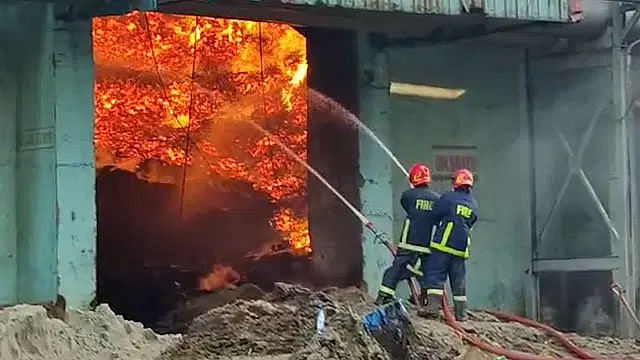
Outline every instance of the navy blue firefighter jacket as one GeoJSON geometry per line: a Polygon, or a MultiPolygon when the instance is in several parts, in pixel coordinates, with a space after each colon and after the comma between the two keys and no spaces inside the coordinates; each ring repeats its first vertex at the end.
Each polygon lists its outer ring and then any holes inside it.
{"type": "Polygon", "coordinates": [[[423,254],[430,254],[429,244],[431,240],[433,227],[432,214],[433,207],[436,201],[441,195],[431,190],[426,186],[418,186],[418,187],[406,190],[402,193],[400,202],[407,215],[402,230],[401,236],[397,248],[423,254]]]}
{"type": "Polygon", "coordinates": [[[443,194],[434,206],[433,215],[434,224],[438,226],[434,237],[430,244],[431,249],[436,250],[466,259],[470,257],[471,230],[477,219],[478,204],[468,189],[460,188],[443,194]]]}

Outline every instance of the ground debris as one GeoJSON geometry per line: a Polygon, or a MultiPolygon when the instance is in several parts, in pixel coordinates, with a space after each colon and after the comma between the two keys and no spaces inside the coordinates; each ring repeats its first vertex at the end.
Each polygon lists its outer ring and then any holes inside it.
{"type": "Polygon", "coordinates": [[[0,310],[0,359],[25,360],[152,360],[168,346],[175,342],[180,336],[160,336],[138,323],[127,321],[113,313],[107,305],[99,305],[96,310],[87,312],[73,311],[66,314],[65,321],[48,317],[46,309],[41,306],[20,305],[0,310]]]}
{"type": "MultiPolygon", "coordinates": [[[[485,353],[472,355],[468,347],[452,329],[440,320],[424,320],[412,314],[403,345],[407,352],[403,355],[391,350],[389,342],[366,333],[362,324],[362,315],[375,309],[371,299],[361,291],[355,288],[341,289],[331,288],[320,291],[313,291],[302,286],[278,283],[272,293],[268,294],[261,300],[240,300],[211,310],[194,320],[181,342],[167,349],[158,360],[268,359],[297,360],[341,360],[345,359],[364,360],[437,360],[494,358],[485,353]],[[326,316],[326,328],[320,333],[316,332],[315,321],[320,308],[324,309],[326,316]]],[[[489,343],[509,349],[525,352],[560,357],[570,356],[566,349],[541,331],[515,323],[505,323],[486,313],[478,312],[464,326],[467,331],[489,343]]],[[[572,339],[586,350],[596,354],[638,357],[640,349],[633,341],[614,339],[593,339],[571,335],[572,339]]]]}
{"type": "MultiPolygon", "coordinates": [[[[210,309],[192,321],[183,337],[158,335],[136,323],[125,321],[103,305],[91,312],[71,312],[62,320],[48,318],[44,307],[23,305],[0,310],[0,359],[25,360],[321,360],[491,360],[497,357],[468,346],[443,320],[428,320],[417,317],[411,310],[410,320],[404,325],[399,346],[378,333],[370,334],[365,331],[362,320],[364,314],[377,308],[366,294],[355,288],[314,291],[297,285],[277,284],[272,293],[266,294],[260,299],[241,299],[210,309]],[[325,328],[319,332],[316,328],[316,317],[321,307],[325,313],[325,328]]],[[[541,331],[515,323],[505,323],[484,312],[473,312],[470,320],[463,325],[466,331],[491,344],[512,350],[561,358],[571,356],[566,349],[541,331]]],[[[610,338],[590,338],[568,333],[569,338],[583,349],[603,358],[640,359],[640,347],[635,341],[610,338]]]]}

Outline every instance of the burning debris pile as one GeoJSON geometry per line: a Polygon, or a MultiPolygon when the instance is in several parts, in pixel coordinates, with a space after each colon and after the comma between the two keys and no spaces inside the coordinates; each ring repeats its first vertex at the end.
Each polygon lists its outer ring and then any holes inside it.
{"type": "Polygon", "coordinates": [[[276,207],[271,220],[272,227],[280,233],[286,249],[298,255],[309,255],[311,248],[307,219],[306,190],[306,172],[266,137],[247,126],[246,120],[254,121],[266,127],[302,158],[306,158],[307,136],[306,71],[306,43],[304,37],[287,25],[223,19],[136,12],[124,16],[95,18],[93,32],[96,69],[95,100],[95,142],[98,168],[115,168],[136,173],[138,177],[147,181],[171,182],[180,187],[185,176],[185,191],[181,200],[186,208],[196,208],[202,200],[202,193],[225,187],[231,181],[250,183],[255,191],[265,194],[276,207]],[[178,169],[169,174],[158,174],[159,166],[178,169]]]}

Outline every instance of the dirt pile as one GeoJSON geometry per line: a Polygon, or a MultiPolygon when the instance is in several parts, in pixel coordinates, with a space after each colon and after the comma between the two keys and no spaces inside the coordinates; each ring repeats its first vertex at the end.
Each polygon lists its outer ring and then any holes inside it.
{"type": "MultiPolygon", "coordinates": [[[[407,354],[400,356],[389,352],[389,347],[382,341],[378,341],[364,331],[361,320],[363,314],[374,309],[370,298],[357,289],[330,289],[320,292],[314,292],[305,288],[284,284],[277,284],[274,292],[258,300],[240,300],[211,310],[197,318],[192,324],[180,342],[170,347],[160,356],[159,360],[259,359],[318,360],[340,360],[344,359],[367,360],[405,359],[437,360],[470,358],[465,353],[468,347],[450,327],[441,321],[422,319],[416,316],[411,317],[412,332],[405,334],[407,354]],[[316,317],[320,308],[324,309],[326,316],[326,329],[320,333],[316,332],[316,317]]],[[[490,343],[514,350],[536,354],[564,357],[571,356],[564,347],[540,331],[515,323],[505,323],[488,314],[474,313],[471,320],[464,325],[466,330],[490,343]]],[[[640,347],[634,341],[604,338],[598,339],[569,335],[573,341],[586,350],[598,355],[622,357],[640,359],[640,347]]]]}
{"type": "Polygon", "coordinates": [[[209,311],[195,320],[181,342],[167,350],[161,357],[162,360],[181,360],[214,359],[254,355],[272,355],[293,354],[292,359],[300,360],[307,359],[388,359],[383,349],[371,338],[364,333],[359,317],[353,309],[331,296],[331,292],[312,292],[305,288],[278,283],[273,292],[263,300],[237,301],[209,311]],[[315,326],[317,312],[322,307],[327,315],[327,327],[322,334],[317,334],[315,326]]]}
{"type": "Polygon", "coordinates": [[[256,300],[264,298],[265,294],[260,288],[252,284],[244,284],[238,287],[219,290],[213,293],[201,295],[192,298],[188,298],[178,304],[176,308],[167,314],[163,319],[158,322],[158,326],[155,329],[162,333],[183,333],[187,331],[190,324],[195,318],[214,308],[220,307],[238,300],[256,300]]]}
{"type": "Polygon", "coordinates": [[[105,305],[98,306],[95,311],[87,312],[72,311],[67,314],[65,321],[49,318],[43,306],[19,305],[0,310],[0,359],[22,360],[151,360],[158,356],[165,348],[178,340],[178,336],[160,336],[138,323],[127,321],[116,315],[105,305]]]}
{"type": "MultiPolygon", "coordinates": [[[[480,337],[486,341],[513,350],[535,354],[559,357],[569,357],[575,355],[568,353],[563,346],[541,331],[518,323],[510,322],[506,323],[501,321],[489,314],[481,312],[472,313],[471,320],[463,326],[467,331],[480,337]]],[[[634,340],[626,339],[618,339],[609,337],[595,338],[582,336],[575,334],[567,334],[568,338],[582,349],[596,356],[607,358],[611,357],[629,359],[640,359],[640,343],[634,340]]]]}

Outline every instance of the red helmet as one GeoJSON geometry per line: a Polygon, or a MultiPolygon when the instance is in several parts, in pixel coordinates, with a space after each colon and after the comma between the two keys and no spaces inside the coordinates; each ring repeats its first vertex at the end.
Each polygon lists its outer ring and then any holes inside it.
{"type": "Polygon", "coordinates": [[[454,173],[453,180],[453,187],[456,188],[466,185],[472,187],[473,187],[474,181],[473,175],[472,172],[467,169],[459,169],[454,173]]]}
{"type": "Polygon", "coordinates": [[[424,185],[429,185],[431,182],[431,174],[430,170],[426,165],[417,163],[419,164],[414,164],[410,171],[409,176],[409,181],[413,186],[424,185]]]}

